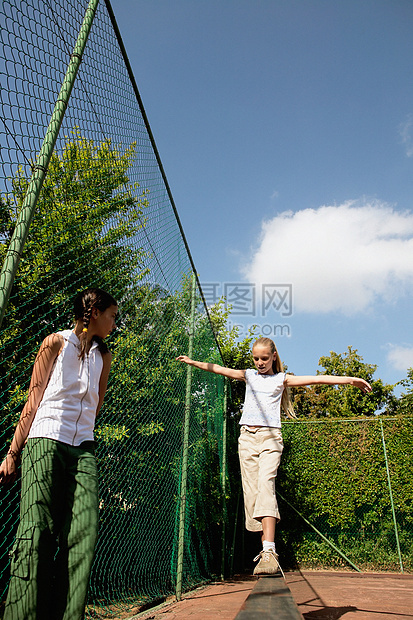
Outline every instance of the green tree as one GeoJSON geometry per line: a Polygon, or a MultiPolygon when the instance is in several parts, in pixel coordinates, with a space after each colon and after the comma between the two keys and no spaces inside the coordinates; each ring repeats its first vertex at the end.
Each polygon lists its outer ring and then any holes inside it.
{"type": "MultiPolygon", "coordinates": [[[[110,539],[114,520],[130,553],[132,545],[137,558],[148,554],[147,541],[152,535],[155,521],[157,534],[165,548],[174,548],[176,532],[176,511],[181,473],[187,366],[175,360],[177,356],[188,351],[188,345],[191,299],[191,278],[184,277],[181,289],[172,293],[159,286],[141,285],[135,298],[136,306],[130,308],[115,338],[111,378],[103,413],[97,423],[96,435],[99,441],[100,471],[111,472],[101,494],[101,535],[113,545],[112,553],[122,562],[119,537],[110,539]]],[[[195,548],[209,540],[220,540],[218,526],[222,516],[220,471],[222,414],[223,408],[223,378],[207,373],[194,372],[192,378],[190,422],[190,447],[188,458],[187,522],[188,526],[186,539],[195,548]]],[[[217,356],[217,348],[208,318],[198,300],[195,321],[194,357],[222,362],[217,356]]],[[[205,550],[206,557],[219,557],[219,553],[205,550]]]]}
{"type": "Polygon", "coordinates": [[[400,381],[401,382],[397,383],[405,388],[405,392],[403,392],[395,405],[395,412],[399,414],[408,415],[412,415],[413,411],[413,366],[407,370],[407,378],[400,381]]]}
{"type": "MultiPolygon", "coordinates": [[[[133,291],[145,271],[144,262],[145,255],[138,241],[145,223],[144,210],[148,203],[146,189],[139,194],[139,185],[129,183],[128,170],[135,159],[135,143],[122,152],[108,140],[98,143],[83,137],[76,128],[67,139],[61,152],[54,151],[37,205],[0,335],[0,370],[4,383],[1,400],[4,412],[13,412],[16,417],[25,398],[33,360],[40,343],[47,334],[69,326],[72,320],[72,300],[77,291],[88,286],[101,286],[122,301],[123,310],[133,302],[133,291]]],[[[0,196],[0,214],[1,228],[0,261],[4,259],[29,182],[21,167],[11,182],[12,191],[8,194],[0,196]]]]}
{"type": "Polygon", "coordinates": [[[374,379],[373,376],[377,369],[376,365],[366,363],[356,350],[349,346],[346,353],[340,354],[331,351],[329,356],[320,357],[319,366],[323,367],[324,371],[317,371],[317,374],[325,374],[339,376],[348,376],[361,377],[370,383],[372,387],[372,392],[364,395],[357,389],[349,385],[326,386],[320,385],[292,389],[294,405],[297,415],[302,416],[319,418],[328,416],[335,417],[348,417],[371,416],[384,410],[388,412],[393,410],[394,404],[393,385],[384,384],[381,379],[374,379]]]}
{"type": "MultiPolygon", "coordinates": [[[[245,369],[253,366],[251,351],[254,340],[258,337],[255,333],[257,329],[255,325],[248,329],[247,335],[242,339],[240,337],[240,331],[239,327],[235,325],[228,329],[228,320],[231,310],[231,306],[225,304],[225,299],[221,299],[218,303],[211,307],[209,312],[213,330],[221,351],[225,366],[237,369],[245,369]]],[[[229,409],[231,416],[235,417],[238,421],[240,417],[245,394],[245,383],[231,379],[230,386],[229,409]]],[[[217,363],[223,363],[217,360],[217,363]]]]}
{"type": "MultiPolygon", "coordinates": [[[[119,301],[126,321],[134,306],[134,295],[139,289],[145,269],[145,252],[141,249],[146,207],[148,203],[147,191],[129,181],[129,170],[136,157],[135,143],[122,151],[108,140],[98,143],[83,137],[76,128],[66,140],[61,151],[54,151],[33,218],[0,335],[0,371],[2,378],[0,397],[2,416],[0,427],[3,449],[13,434],[13,424],[18,417],[26,397],[34,357],[43,338],[49,333],[69,327],[72,321],[72,300],[77,291],[90,286],[106,288],[119,301]]],[[[0,262],[4,259],[29,182],[23,168],[19,168],[11,182],[11,192],[0,196],[0,262]]],[[[10,544],[13,534],[12,524],[17,521],[17,482],[9,494],[3,494],[0,509],[3,523],[8,523],[6,546],[10,544]]],[[[117,439],[126,432],[117,415],[117,439]]],[[[7,563],[7,554],[3,553],[0,575],[5,579],[4,567],[7,563]]]]}

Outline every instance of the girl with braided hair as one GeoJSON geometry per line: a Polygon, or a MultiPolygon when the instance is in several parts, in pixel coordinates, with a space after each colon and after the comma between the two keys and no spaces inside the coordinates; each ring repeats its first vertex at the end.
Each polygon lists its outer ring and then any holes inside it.
{"type": "Polygon", "coordinates": [[[28,396],[6,457],[0,466],[0,481],[7,484],[16,478],[18,460],[22,452],[22,481],[20,511],[20,520],[12,553],[11,575],[4,620],[81,620],[84,616],[89,577],[93,559],[98,527],[98,486],[93,434],[95,419],[102,405],[107,385],[112,357],[103,339],[116,327],[117,303],[107,292],[97,288],[90,288],[78,294],[74,302],[75,328],[51,334],[45,338],[35,360],[28,396]]]}

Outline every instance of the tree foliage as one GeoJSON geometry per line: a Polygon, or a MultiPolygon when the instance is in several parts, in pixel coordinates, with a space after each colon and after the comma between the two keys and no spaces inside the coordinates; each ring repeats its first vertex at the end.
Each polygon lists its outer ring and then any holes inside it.
{"type": "MultiPolygon", "coordinates": [[[[72,319],[72,299],[77,290],[93,285],[105,288],[120,301],[120,318],[117,332],[110,338],[113,361],[105,402],[96,424],[97,456],[103,477],[100,492],[101,534],[97,553],[109,554],[119,570],[130,571],[130,557],[145,558],[145,567],[158,564],[156,544],[148,551],[148,540],[156,527],[164,549],[175,549],[176,521],[182,463],[182,447],[187,367],[174,360],[179,354],[188,352],[191,299],[191,278],[185,278],[179,291],[169,291],[154,283],[143,283],[147,256],[139,243],[145,223],[146,192],[137,193],[138,186],[129,183],[128,170],[135,156],[134,144],[122,153],[108,141],[97,144],[75,132],[61,152],[53,155],[32,224],[1,337],[3,376],[7,377],[3,398],[3,438],[6,442],[12,431],[11,420],[16,419],[24,402],[35,352],[46,334],[70,326],[72,319]]],[[[212,553],[208,538],[219,540],[222,495],[220,483],[222,448],[223,377],[194,375],[192,382],[190,451],[188,456],[187,543],[204,550],[202,562],[208,567],[212,553]]],[[[23,169],[19,169],[13,182],[11,194],[1,197],[3,243],[1,249],[3,257],[28,185],[23,169]]],[[[194,352],[200,358],[216,357],[216,345],[209,321],[197,300],[194,352]]],[[[168,562],[160,572],[163,590],[172,570],[168,562]]],[[[102,584],[105,578],[97,571],[92,582],[102,584]]]]}
{"type": "Polygon", "coordinates": [[[324,369],[316,373],[338,376],[350,376],[363,378],[371,384],[372,392],[368,394],[363,394],[357,389],[349,385],[338,385],[334,386],[320,385],[292,389],[294,405],[297,415],[316,418],[329,417],[354,417],[371,416],[384,410],[388,412],[393,410],[394,404],[393,385],[383,383],[381,379],[373,379],[378,366],[364,362],[357,350],[349,346],[345,353],[339,354],[331,351],[329,356],[320,357],[319,364],[324,369]]]}
{"type": "MultiPolygon", "coordinates": [[[[231,310],[231,306],[226,304],[224,299],[222,299],[210,309],[210,316],[213,329],[220,347],[225,366],[237,369],[244,369],[249,368],[253,365],[251,351],[253,342],[258,337],[255,333],[256,327],[252,326],[248,331],[247,335],[241,340],[239,336],[239,327],[235,325],[228,329],[228,320],[231,310]]],[[[241,414],[241,410],[245,394],[245,383],[231,379],[231,391],[229,402],[229,411],[238,421],[241,414]]]]}
{"type": "MultiPolygon", "coordinates": [[[[78,290],[93,285],[104,287],[120,301],[121,318],[119,328],[112,341],[114,356],[107,397],[97,424],[98,456],[105,481],[101,488],[101,532],[105,547],[120,564],[131,555],[157,563],[155,544],[148,552],[147,542],[155,525],[164,546],[173,547],[176,530],[176,510],[181,472],[183,426],[188,367],[175,361],[179,354],[188,352],[191,293],[190,277],[186,277],[178,291],[169,291],[156,284],[144,284],[146,255],[139,243],[148,201],[147,192],[128,182],[128,170],[135,156],[135,144],[122,152],[108,140],[96,144],[75,130],[60,153],[55,152],[42,190],[0,338],[1,357],[0,370],[8,382],[2,394],[3,413],[17,416],[25,398],[34,354],[45,334],[68,327],[71,320],[71,300],[78,290]],[[114,522],[122,537],[114,533],[114,522]]],[[[191,415],[187,536],[194,548],[203,549],[202,532],[211,531],[220,545],[218,525],[223,517],[221,486],[221,455],[223,395],[223,378],[193,369],[191,389],[191,415]]],[[[380,409],[394,407],[393,388],[373,378],[377,367],[366,363],[350,346],[345,354],[331,353],[319,360],[324,374],[361,376],[372,383],[373,393],[365,397],[352,387],[313,386],[294,390],[294,402],[298,415],[313,417],[347,417],[371,416],[380,409]]],[[[238,327],[226,328],[229,312],[223,300],[206,314],[198,298],[195,316],[194,358],[238,368],[252,367],[251,347],[256,336],[254,328],[241,340],[238,327]],[[222,361],[211,328],[210,320],[223,357],[222,361]]],[[[244,382],[232,381],[229,393],[228,476],[232,495],[226,507],[235,514],[240,479],[237,452],[237,431],[245,390],[244,382]]],[[[13,180],[11,193],[0,197],[0,259],[4,256],[29,181],[21,168],[13,180]]],[[[312,465],[315,458],[309,447],[319,432],[310,431],[306,465],[299,463],[303,476],[291,477],[296,492],[306,498],[304,483],[312,490],[311,499],[302,499],[317,506],[318,514],[334,526],[334,501],[325,506],[321,485],[312,483],[312,465]]],[[[341,470],[335,491],[345,520],[356,502],[369,521],[372,488],[360,490],[352,504],[340,490],[347,471],[341,470]]],[[[406,389],[400,400],[400,412],[409,410],[413,398],[413,372],[411,368],[403,385],[406,389]]],[[[330,468],[331,442],[329,437],[322,443],[326,469],[330,468]]]]}
{"type": "MultiPolygon", "coordinates": [[[[7,382],[7,389],[2,398],[3,412],[14,411],[17,416],[25,399],[34,356],[43,338],[49,333],[68,327],[72,321],[72,302],[76,292],[90,286],[105,288],[116,298],[124,300],[124,306],[132,302],[131,293],[145,271],[144,263],[145,253],[138,244],[139,231],[145,226],[146,189],[139,194],[139,185],[129,183],[128,171],[135,157],[135,144],[131,145],[122,152],[108,140],[98,143],[84,137],[75,129],[65,143],[62,151],[53,153],[31,225],[0,336],[0,372],[7,382]]],[[[1,239],[0,260],[4,258],[30,181],[20,167],[11,182],[12,192],[0,196],[1,239]]]]}
{"type": "Polygon", "coordinates": [[[412,367],[407,370],[407,377],[399,382],[399,385],[403,386],[405,390],[400,396],[395,405],[396,414],[397,413],[404,415],[413,415],[413,369],[412,367]]]}
{"type": "MultiPolygon", "coordinates": [[[[394,535],[394,526],[381,427],[382,423],[401,549],[405,570],[411,570],[413,566],[411,535],[413,524],[412,420],[401,417],[389,419],[371,418],[348,420],[339,419],[309,420],[307,424],[287,423],[283,426],[285,448],[278,483],[281,495],[357,565],[365,570],[400,570],[394,535]]],[[[346,562],[307,527],[300,516],[282,502],[281,539],[280,552],[285,554],[285,561],[291,566],[317,567],[346,566],[346,562]]]]}

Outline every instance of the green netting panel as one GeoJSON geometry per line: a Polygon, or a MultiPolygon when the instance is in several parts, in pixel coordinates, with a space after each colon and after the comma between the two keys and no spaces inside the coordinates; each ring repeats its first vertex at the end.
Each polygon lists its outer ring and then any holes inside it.
{"type": "MultiPolygon", "coordinates": [[[[222,382],[211,382],[209,373],[194,369],[192,379],[192,409],[191,407],[192,423],[189,434],[188,455],[188,485],[187,508],[185,525],[184,582],[189,586],[194,584],[194,575],[199,575],[198,579],[205,579],[208,574],[208,568],[213,562],[215,574],[219,574],[221,569],[221,558],[220,554],[223,519],[225,508],[222,493],[223,416],[217,416],[215,411],[224,411],[224,394],[222,382]]],[[[194,346],[197,351],[195,358],[221,364],[214,342],[206,337],[209,332],[209,325],[202,316],[195,324],[195,333],[194,346]]],[[[185,367],[182,371],[182,381],[185,376],[185,367]]]]}
{"type": "MultiPolygon", "coordinates": [[[[96,428],[100,477],[100,531],[91,583],[89,617],[104,617],[175,592],[179,505],[187,366],[177,363],[174,357],[189,350],[192,264],[159,160],[111,20],[109,3],[100,2],[29,232],[0,333],[1,406],[0,448],[5,452],[26,397],[31,368],[40,343],[48,333],[71,326],[71,302],[76,292],[88,286],[101,286],[118,299],[120,306],[118,329],[108,343],[114,355],[107,397],[96,428]]],[[[88,3],[83,0],[5,0],[0,8],[2,53],[0,63],[1,89],[0,258],[3,262],[19,211],[88,3]]],[[[205,581],[220,568],[223,500],[221,490],[223,442],[223,378],[204,373],[203,377],[194,376],[192,389],[183,583],[183,588],[205,581]]],[[[19,482],[0,490],[1,532],[3,543],[0,550],[0,591],[3,597],[8,583],[8,553],[17,526],[19,482]]],[[[222,362],[198,289],[193,357],[222,362]]]]}
{"type": "Polygon", "coordinates": [[[382,419],[383,436],[380,419],[320,421],[284,423],[283,430],[285,449],[278,482],[280,492],[291,506],[281,502],[283,520],[280,525],[280,552],[289,564],[304,567],[348,567],[345,559],[303,521],[302,515],[338,548],[358,569],[371,570],[413,571],[413,419],[382,419]],[[299,511],[299,516],[291,507],[299,511]]]}
{"type": "MultiPolygon", "coordinates": [[[[105,288],[120,301],[119,328],[109,342],[114,355],[108,394],[96,430],[100,476],[100,532],[91,584],[89,617],[107,617],[174,592],[177,579],[180,499],[182,495],[182,454],[187,368],[174,360],[177,355],[189,351],[192,264],[148,128],[111,20],[109,3],[100,3],[29,233],[0,334],[1,406],[0,448],[5,451],[24,402],[36,350],[46,334],[71,325],[71,300],[77,291],[93,284],[105,288]]],[[[378,420],[284,424],[285,451],[279,479],[280,489],[286,499],[361,568],[400,570],[396,533],[404,570],[412,569],[412,420],[383,420],[388,469],[378,420]],[[387,476],[391,479],[392,504],[387,476]]],[[[4,0],[1,7],[0,176],[0,258],[2,263],[16,220],[87,5],[86,1],[4,0]]],[[[184,589],[208,579],[222,569],[221,547],[224,539],[228,566],[243,546],[233,543],[233,530],[237,518],[237,532],[244,528],[236,456],[236,425],[231,417],[228,429],[231,439],[230,468],[223,459],[225,436],[223,422],[223,378],[194,370],[192,375],[182,579],[184,589]],[[222,476],[228,469],[234,473],[233,490],[226,479],[227,503],[222,495],[222,476]]],[[[283,506],[280,539],[282,557],[302,566],[343,566],[343,559],[287,506],[283,506]]],[[[0,591],[3,599],[8,579],[8,553],[17,525],[19,483],[0,489],[0,591]]],[[[221,363],[219,352],[197,289],[193,357],[221,363]]]]}

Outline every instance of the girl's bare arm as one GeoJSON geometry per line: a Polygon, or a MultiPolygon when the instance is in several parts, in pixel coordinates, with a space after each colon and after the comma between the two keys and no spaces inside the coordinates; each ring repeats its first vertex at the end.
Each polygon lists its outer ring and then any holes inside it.
{"type": "Polygon", "coordinates": [[[15,480],[17,469],[17,463],[25,443],[38,407],[40,403],[47,385],[55,360],[62,348],[64,342],[62,336],[55,334],[51,334],[45,338],[38,352],[33,368],[27,401],[23,409],[18,423],[8,452],[6,457],[0,466],[0,482],[6,483],[15,480]]]}
{"type": "Polygon", "coordinates": [[[238,380],[245,381],[245,370],[241,370],[233,369],[221,366],[220,365],[206,362],[202,362],[194,360],[185,355],[181,355],[176,358],[176,360],[206,371],[225,376],[229,378],[238,380]]]}
{"type": "Polygon", "coordinates": [[[103,403],[107,387],[112,358],[112,353],[108,352],[103,355],[103,366],[99,383],[99,400],[96,412],[96,417],[100,410],[103,403]]]}
{"type": "Polygon", "coordinates": [[[372,389],[369,383],[363,379],[356,377],[326,375],[306,376],[296,376],[287,374],[284,383],[287,387],[295,387],[318,384],[331,385],[336,385],[347,384],[355,386],[365,393],[370,392],[372,389]]]}

